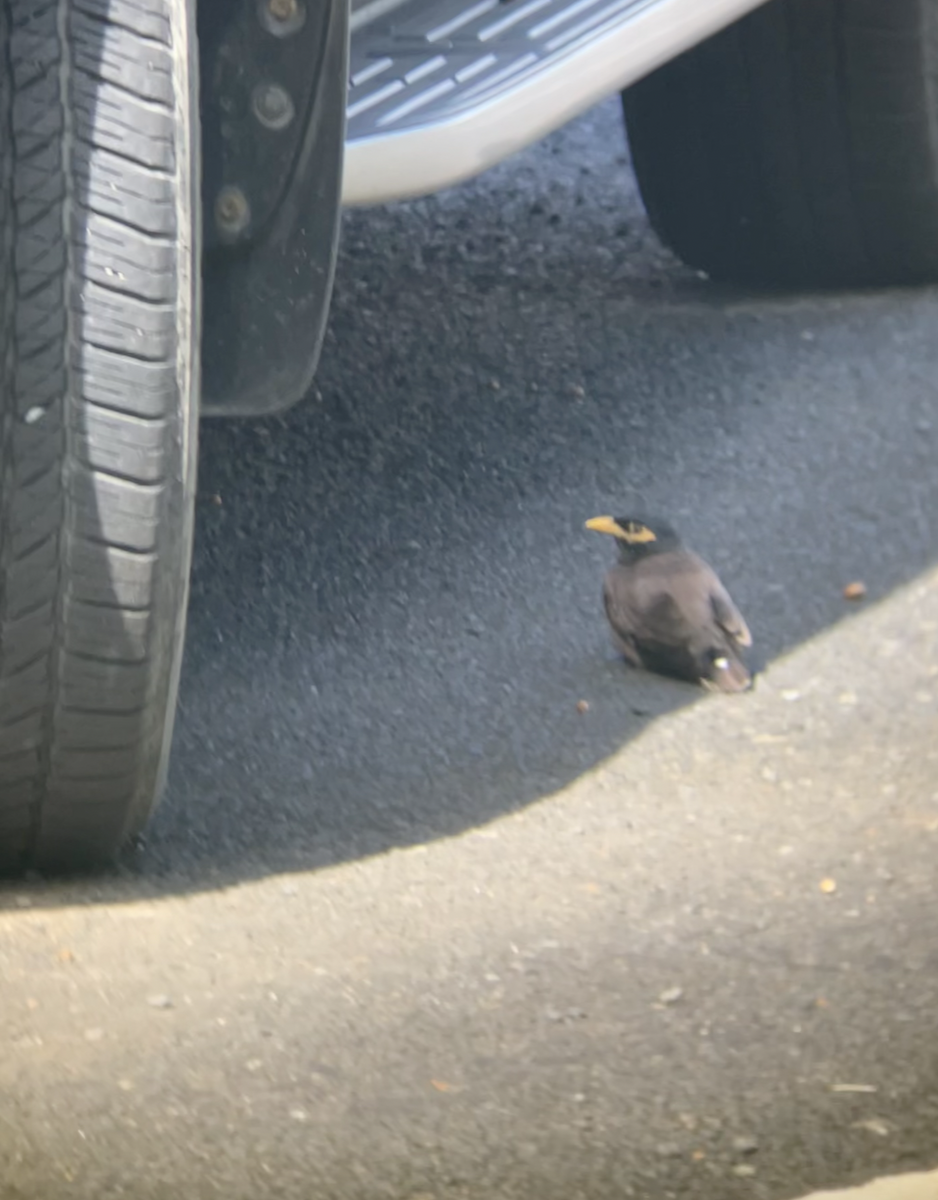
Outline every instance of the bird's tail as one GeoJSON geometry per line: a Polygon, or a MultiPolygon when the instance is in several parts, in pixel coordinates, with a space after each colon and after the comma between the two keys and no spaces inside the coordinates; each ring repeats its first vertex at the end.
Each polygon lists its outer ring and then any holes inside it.
{"type": "Polygon", "coordinates": [[[709,658],[709,664],[700,681],[710,690],[728,693],[737,693],[749,690],[753,685],[752,675],[741,659],[734,654],[715,652],[709,658]]]}

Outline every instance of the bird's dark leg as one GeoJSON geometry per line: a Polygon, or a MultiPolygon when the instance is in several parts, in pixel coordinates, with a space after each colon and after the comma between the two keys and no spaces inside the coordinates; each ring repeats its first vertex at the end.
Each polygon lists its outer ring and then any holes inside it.
{"type": "Polygon", "coordinates": [[[614,645],[617,650],[631,666],[641,669],[643,665],[641,658],[633,642],[629,639],[624,638],[618,633],[614,631],[612,638],[614,645]]]}

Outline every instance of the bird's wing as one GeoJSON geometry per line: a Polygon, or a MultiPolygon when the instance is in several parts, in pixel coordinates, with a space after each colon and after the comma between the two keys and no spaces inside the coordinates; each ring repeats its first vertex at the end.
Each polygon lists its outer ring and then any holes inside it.
{"type": "Polygon", "coordinates": [[[607,575],[604,590],[604,602],[606,614],[612,628],[622,639],[656,642],[663,646],[686,644],[693,633],[693,625],[683,607],[670,590],[671,579],[666,571],[651,577],[645,572],[639,572],[627,567],[613,567],[607,575]]]}
{"type": "Polygon", "coordinates": [[[739,646],[749,647],[752,643],[751,633],[744,619],[727,591],[718,578],[714,575],[710,593],[710,602],[717,623],[739,646]]]}

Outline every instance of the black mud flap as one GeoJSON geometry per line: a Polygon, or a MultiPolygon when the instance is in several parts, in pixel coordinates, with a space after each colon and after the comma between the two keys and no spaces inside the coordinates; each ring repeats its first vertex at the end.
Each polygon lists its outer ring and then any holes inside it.
{"type": "Polygon", "coordinates": [[[202,102],[204,260],[203,287],[202,413],[206,415],[264,415],[284,410],[306,395],[318,361],[328,313],[339,227],[348,65],[348,0],[198,0],[202,102]]]}

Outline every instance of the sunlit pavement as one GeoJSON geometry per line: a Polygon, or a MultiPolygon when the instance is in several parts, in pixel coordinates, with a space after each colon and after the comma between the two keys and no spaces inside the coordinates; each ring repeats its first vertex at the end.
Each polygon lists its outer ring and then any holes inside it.
{"type": "Polygon", "coordinates": [[[872,1181],[855,1189],[841,1190],[834,1192],[815,1193],[805,1200],[933,1200],[938,1194],[938,1172],[917,1172],[883,1178],[872,1181]]]}

